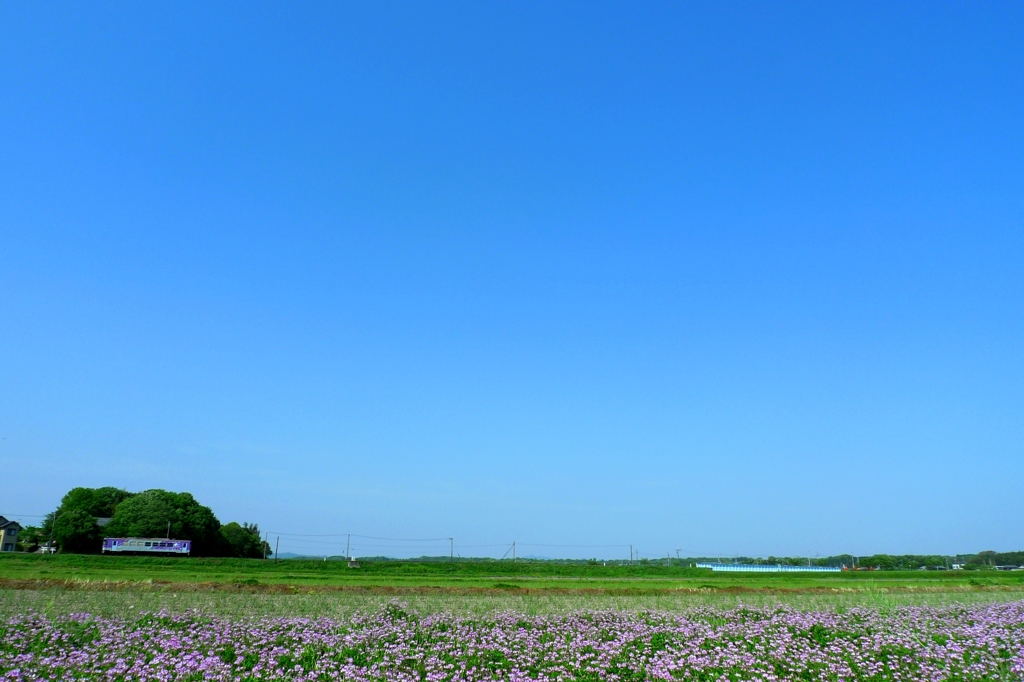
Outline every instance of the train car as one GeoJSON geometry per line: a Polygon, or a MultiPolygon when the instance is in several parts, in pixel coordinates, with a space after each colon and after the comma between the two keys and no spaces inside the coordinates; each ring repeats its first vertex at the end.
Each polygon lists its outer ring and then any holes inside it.
{"type": "Polygon", "coordinates": [[[191,541],[165,538],[104,538],[102,549],[103,553],[140,554],[156,554],[189,555],[191,548],[191,541]]]}

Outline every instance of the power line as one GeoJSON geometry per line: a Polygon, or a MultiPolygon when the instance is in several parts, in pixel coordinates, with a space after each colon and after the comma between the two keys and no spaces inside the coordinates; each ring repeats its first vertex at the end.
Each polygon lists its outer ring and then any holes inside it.
{"type": "MultiPolygon", "coordinates": [[[[267,531],[285,539],[293,545],[321,546],[325,549],[345,545],[345,556],[351,555],[352,551],[385,550],[403,550],[420,553],[424,555],[435,553],[440,557],[443,553],[443,548],[448,548],[450,557],[454,556],[453,538],[449,537],[417,538],[398,538],[379,536],[372,536],[350,533],[335,533],[307,534],[267,531]],[[352,539],[381,541],[381,543],[353,543],[352,539]],[[385,543],[411,543],[409,544],[387,544],[385,543]]],[[[567,549],[630,549],[630,561],[639,560],[640,551],[633,551],[633,546],[628,544],[521,543],[516,541],[510,549],[508,543],[487,543],[460,545],[464,549],[506,548],[515,555],[515,547],[567,549]]],[[[690,549],[676,548],[677,558],[681,551],[694,556],[705,556],[699,553],[695,554],[690,549]]],[[[507,550],[503,556],[509,556],[507,550]]]]}
{"type": "Polygon", "coordinates": [[[349,546],[353,547],[390,548],[395,548],[415,550],[425,550],[433,548],[445,548],[444,544],[439,543],[432,545],[416,545],[412,546],[408,545],[381,544],[373,543],[348,543],[344,541],[330,541],[326,542],[322,541],[305,539],[295,539],[280,535],[292,545],[315,545],[329,547],[336,547],[349,546]]]}
{"type": "Polygon", "coordinates": [[[361,535],[345,533],[335,534],[299,534],[280,532],[281,533],[274,532],[284,537],[346,537],[350,536],[356,538],[403,542],[447,542],[451,539],[449,537],[437,538],[393,538],[361,535]]]}
{"type": "Polygon", "coordinates": [[[550,544],[528,543],[516,543],[520,546],[529,547],[544,547],[567,548],[620,548],[631,547],[627,544],[601,545],[585,545],[571,544],[550,544]]]}
{"type": "Polygon", "coordinates": [[[498,547],[507,547],[509,543],[496,543],[494,544],[460,544],[460,548],[475,548],[498,547]]]}

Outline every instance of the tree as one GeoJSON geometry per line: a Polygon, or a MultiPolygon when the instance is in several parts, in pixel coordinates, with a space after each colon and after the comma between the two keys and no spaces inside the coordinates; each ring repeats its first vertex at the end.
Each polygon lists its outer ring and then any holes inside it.
{"type": "Polygon", "coordinates": [[[224,539],[220,532],[221,524],[210,508],[202,505],[189,493],[176,493],[153,488],[128,498],[118,504],[111,521],[105,530],[107,535],[113,537],[169,537],[192,540],[192,554],[199,556],[220,556],[226,553],[224,539]]]}
{"type": "Polygon", "coordinates": [[[231,556],[243,558],[264,558],[269,547],[260,537],[258,525],[246,523],[240,526],[237,522],[231,522],[221,527],[221,533],[231,556]]]}
{"type": "Polygon", "coordinates": [[[900,568],[900,565],[895,557],[883,554],[879,554],[861,558],[859,562],[860,566],[875,566],[882,570],[894,570],[900,568]]]}
{"type": "Polygon", "coordinates": [[[95,517],[108,518],[113,517],[117,507],[120,503],[134,494],[127,491],[112,487],[91,488],[77,487],[71,490],[62,498],[59,510],[64,513],[73,510],[83,510],[95,517]]]}
{"type": "Polygon", "coordinates": [[[94,516],[82,509],[75,509],[58,514],[53,524],[53,537],[62,553],[78,553],[82,554],[99,553],[102,548],[101,532],[94,516]]]}
{"type": "Polygon", "coordinates": [[[36,526],[26,526],[19,534],[17,538],[17,550],[21,552],[36,552],[42,543],[46,542],[49,538],[49,534],[44,534],[43,529],[36,526]]]}
{"type": "Polygon", "coordinates": [[[65,494],[58,509],[47,516],[40,531],[46,541],[52,536],[60,548],[60,552],[83,553],[97,553],[101,551],[101,534],[95,521],[97,517],[112,517],[118,504],[133,495],[127,491],[112,487],[93,488],[77,487],[65,494]]]}

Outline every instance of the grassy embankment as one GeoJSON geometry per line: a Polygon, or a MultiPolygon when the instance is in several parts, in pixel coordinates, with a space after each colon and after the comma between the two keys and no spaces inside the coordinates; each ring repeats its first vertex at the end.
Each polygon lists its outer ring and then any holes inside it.
{"type": "Polygon", "coordinates": [[[351,569],[342,561],[230,559],[172,557],[0,554],[0,579],[8,584],[12,581],[74,582],[84,588],[104,589],[101,584],[180,585],[182,589],[208,589],[248,587],[255,591],[361,590],[379,592],[479,591],[508,590],[593,593],[656,594],[684,591],[777,592],[921,591],[972,590],[981,588],[1024,591],[1024,571],[871,571],[820,573],[716,573],[706,569],[658,565],[610,566],[530,561],[431,562],[373,561],[351,569]]]}
{"type": "Polygon", "coordinates": [[[241,615],[339,615],[369,608],[396,597],[423,611],[481,612],[508,609],[529,612],[548,612],[579,608],[595,608],[676,610],[703,604],[718,605],[784,603],[800,608],[829,608],[864,605],[884,607],[902,604],[1024,599],[1024,572],[871,572],[816,574],[732,574],[656,565],[601,566],[539,562],[470,562],[438,563],[372,562],[351,570],[342,562],[294,560],[272,561],[223,559],[56,555],[0,555],[0,612],[11,613],[32,609],[58,612],[83,611],[113,614],[142,610],[198,608],[208,612],[241,615]]]}
{"type": "Polygon", "coordinates": [[[304,560],[269,561],[213,558],[0,554],[0,579],[9,584],[13,581],[71,581],[84,588],[104,589],[104,583],[119,585],[181,585],[180,589],[232,589],[246,586],[253,591],[359,590],[381,592],[477,591],[510,590],[616,594],[660,594],[683,591],[843,592],[854,591],[935,591],[989,589],[1024,590],[1024,572],[930,572],[919,571],[765,574],[714,573],[709,570],[657,565],[612,566],[529,562],[367,562],[357,569],[348,568],[344,562],[304,560]]]}

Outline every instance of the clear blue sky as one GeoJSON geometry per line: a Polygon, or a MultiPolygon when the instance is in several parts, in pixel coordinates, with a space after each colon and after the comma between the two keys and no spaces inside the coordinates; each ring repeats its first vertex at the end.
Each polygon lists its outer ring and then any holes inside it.
{"type": "MultiPolygon", "coordinates": [[[[1020,3],[402,3],[3,3],[0,10],[0,450],[4,473],[0,515],[44,514],[74,485],[190,490],[225,521],[254,521],[273,531],[454,538],[460,554],[503,553],[498,543],[633,544],[642,554],[947,552],[1024,549],[1024,12],[1020,3]]],[[[532,548],[520,554],[626,556],[627,548],[532,548]]],[[[282,552],[337,548],[282,540],[282,552]]]]}

